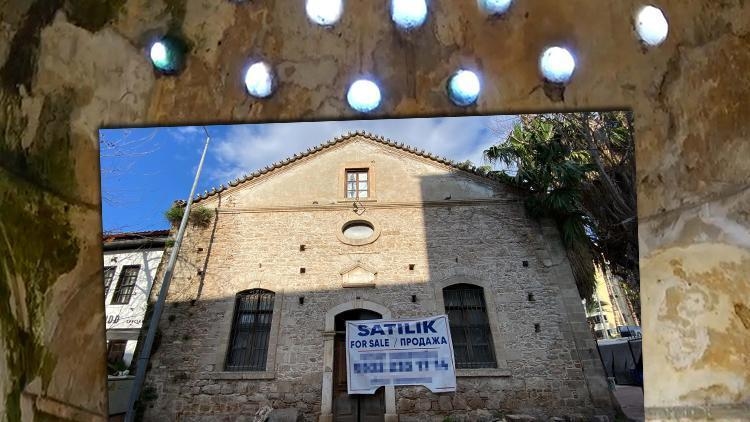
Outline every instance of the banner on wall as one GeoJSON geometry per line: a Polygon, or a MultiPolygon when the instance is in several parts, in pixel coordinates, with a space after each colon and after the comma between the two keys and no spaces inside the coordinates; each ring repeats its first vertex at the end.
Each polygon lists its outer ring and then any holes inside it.
{"type": "Polygon", "coordinates": [[[417,385],[424,386],[433,392],[456,391],[455,362],[447,315],[443,315],[420,319],[346,321],[346,347],[348,394],[373,394],[380,386],[417,385]]]}

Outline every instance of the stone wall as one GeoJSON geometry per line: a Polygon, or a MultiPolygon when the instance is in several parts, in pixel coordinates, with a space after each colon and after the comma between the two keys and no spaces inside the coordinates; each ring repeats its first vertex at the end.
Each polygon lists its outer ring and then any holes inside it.
{"type": "Polygon", "coordinates": [[[1,152],[2,219],[4,226],[24,228],[15,235],[9,230],[10,245],[33,245],[26,250],[0,242],[0,256],[14,258],[13,276],[0,279],[4,296],[32,310],[38,329],[32,337],[29,320],[2,304],[2,347],[0,390],[6,414],[19,411],[23,390],[56,400],[46,410],[63,417],[62,403],[104,416],[104,361],[94,369],[70,363],[83,357],[94,363],[104,330],[99,318],[78,322],[82,308],[86,317],[103,314],[98,284],[100,267],[96,129],[102,125],[140,125],[340,118],[353,116],[342,95],[353,76],[352,63],[379,77],[386,96],[376,115],[384,117],[553,110],[632,108],[635,114],[641,271],[647,415],[653,420],[748,415],[750,369],[736,359],[748,346],[748,249],[748,120],[740,118],[750,109],[748,41],[750,10],[745,1],[660,0],[670,24],[669,37],[661,47],[646,49],[639,45],[632,28],[632,14],[642,3],[632,0],[603,3],[593,0],[518,0],[505,17],[494,21],[477,12],[474,2],[431,2],[427,26],[407,38],[391,28],[385,2],[348,1],[342,21],[330,30],[310,25],[299,2],[203,2],[199,0],[115,1],[96,8],[86,1],[6,1],[0,18],[1,152]],[[561,103],[544,96],[536,65],[541,47],[558,41],[573,46],[579,65],[561,103]],[[148,67],[146,40],[170,29],[184,33],[195,46],[184,73],[177,77],[156,77],[148,67]],[[453,107],[442,92],[447,76],[461,63],[478,64],[486,86],[477,106],[464,110],[453,107]],[[241,70],[253,54],[263,54],[282,74],[280,90],[265,102],[250,100],[241,89],[241,70]],[[12,355],[53,356],[47,365],[17,370],[12,355]],[[56,372],[67,380],[54,392],[31,383],[37,376],[56,372]],[[77,328],[61,343],[52,326],[68,323],[77,328]],[[90,292],[69,301],[62,292],[90,292]],[[9,287],[14,279],[35,295],[9,287]],[[50,270],[39,276],[39,262],[49,263],[50,270]]]}
{"type": "Polygon", "coordinates": [[[422,317],[444,313],[441,288],[462,281],[483,285],[491,319],[496,326],[498,370],[460,370],[456,393],[436,395],[423,388],[396,388],[396,410],[401,420],[427,420],[507,413],[524,413],[539,416],[614,414],[603,373],[568,263],[555,228],[532,221],[525,215],[521,199],[493,182],[479,184],[441,164],[435,167],[405,153],[389,155],[391,149],[355,139],[347,144],[317,153],[292,169],[275,170],[249,186],[241,185],[196,204],[219,210],[213,226],[201,229],[193,227],[187,233],[160,325],[162,336],[146,380],[159,397],[149,404],[146,420],[172,419],[200,415],[250,414],[266,404],[275,408],[294,407],[303,411],[307,420],[317,420],[321,413],[322,381],[326,365],[324,322],[331,309],[348,301],[369,301],[385,306],[394,318],[422,317]],[[262,374],[222,372],[236,292],[258,287],[276,292],[279,330],[268,351],[276,361],[262,374]],[[370,179],[376,202],[367,202],[362,215],[353,214],[350,203],[331,205],[323,199],[334,198],[340,187],[335,173],[358,152],[382,177],[370,179]],[[373,243],[355,247],[338,241],[336,234],[347,219],[364,219],[374,222],[381,235],[373,243]],[[436,185],[448,191],[461,187],[493,198],[465,198],[456,202],[426,203],[413,199],[420,186],[426,187],[426,198],[437,194],[436,185]],[[342,274],[356,264],[375,274],[375,288],[342,288],[342,274]],[[313,189],[303,194],[285,188],[301,180],[313,189]],[[283,202],[294,197],[298,206],[272,207],[275,201],[283,202]],[[529,301],[526,294],[533,293],[535,301],[529,301]]]}

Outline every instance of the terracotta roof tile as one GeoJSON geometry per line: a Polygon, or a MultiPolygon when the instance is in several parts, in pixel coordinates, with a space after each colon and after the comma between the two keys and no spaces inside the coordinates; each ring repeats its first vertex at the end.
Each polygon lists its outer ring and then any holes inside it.
{"type": "Polygon", "coordinates": [[[360,137],[395,148],[407,151],[414,154],[454,168],[460,170],[489,179],[496,182],[501,181],[497,178],[480,172],[477,167],[471,166],[465,166],[457,163],[444,157],[437,156],[422,149],[418,149],[405,144],[401,142],[395,142],[380,135],[375,135],[369,132],[362,131],[358,130],[344,135],[340,135],[313,147],[308,148],[306,151],[296,153],[291,156],[260,169],[244,175],[232,181],[227,182],[227,187],[223,184],[210,190],[195,195],[194,202],[199,202],[208,198],[231,187],[237,186],[247,181],[255,179],[275,170],[286,166],[308,156],[313,155],[330,147],[341,144],[356,137],[360,137]]]}

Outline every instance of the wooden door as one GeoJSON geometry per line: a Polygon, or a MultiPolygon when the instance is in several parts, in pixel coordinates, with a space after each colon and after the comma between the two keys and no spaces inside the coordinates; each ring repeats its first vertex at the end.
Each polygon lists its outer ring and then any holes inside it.
{"type": "Polygon", "coordinates": [[[335,321],[334,355],[333,378],[333,406],[334,422],[376,422],[383,421],[385,412],[384,388],[380,388],[372,395],[350,395],[347,391],[347,373],[345,339],[345,321],[355,320],[378,319],[382,316],[369,310],[356,309],[337,315],[335,321]]]}

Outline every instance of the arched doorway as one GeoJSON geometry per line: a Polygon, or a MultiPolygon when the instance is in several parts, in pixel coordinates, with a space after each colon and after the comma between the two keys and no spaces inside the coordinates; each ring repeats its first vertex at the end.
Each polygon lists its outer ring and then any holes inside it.
{"type": "MultiPolygon", "coordinates": [[[[330,422],[334,421],[333,408],[333,389],[334,345],[336,337],[336,317],[350,310],[366,310],[371,311],[376,315],[380,315],[384,319],[392,319],[392,314],[388,308],[378,303],[358,298],[337,305],[327,311],[325,316],[323,336],[324,343],[323,372],[321,398],[321,410],[319,422],[330,422]]],[[[384,418],[385,422],[397,422],[395,391],[394,386],[390,385],[384,388],[385,413],[384,418]]]]}
{"type": "Polygon", "coordinates": [[[352,309],[338,314],[334,319],[334,326],[335,330],[334,341],[333,372],[333,422],[376,422],[384,421],[385,409],[384,386],[377,390],[373,395],[350,395],[347,391],[347,367],[345,337],[346,321],[357,320],[382,319],[382,314],[366,309],[352,309]]]}

